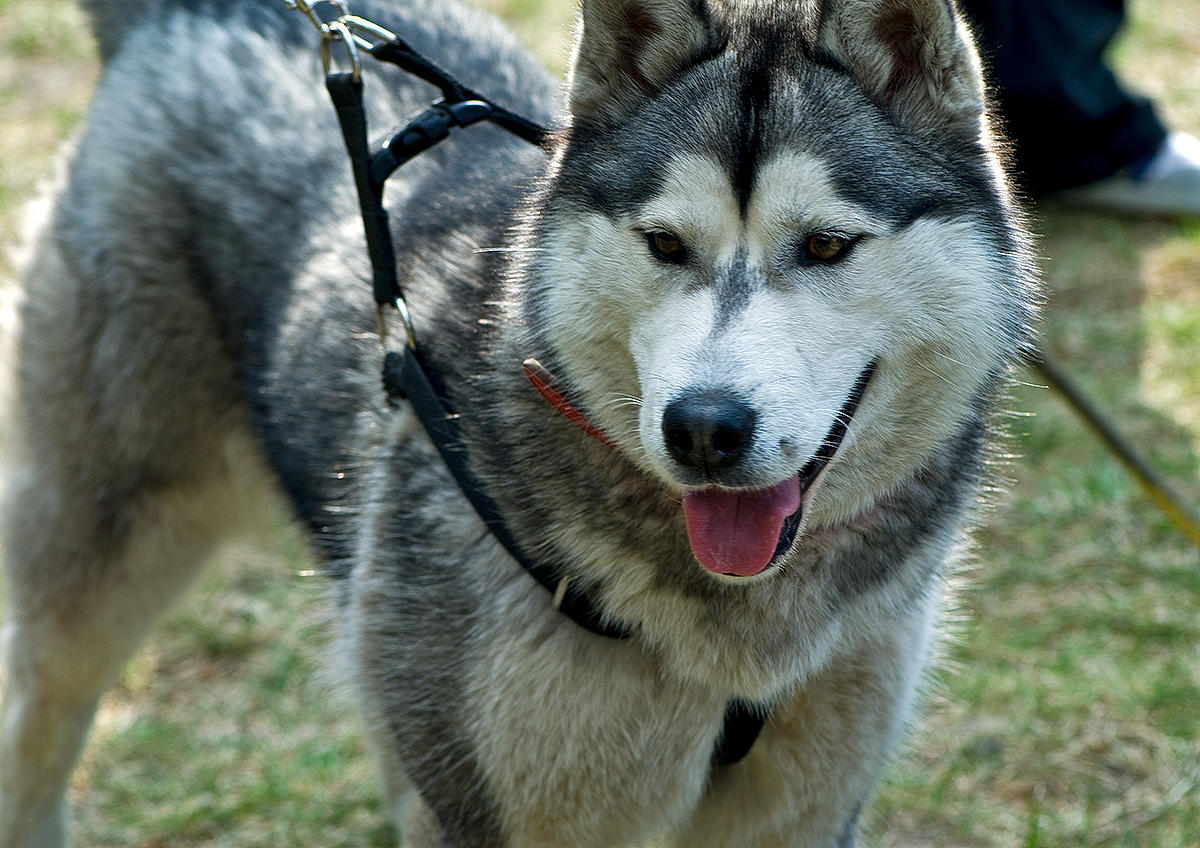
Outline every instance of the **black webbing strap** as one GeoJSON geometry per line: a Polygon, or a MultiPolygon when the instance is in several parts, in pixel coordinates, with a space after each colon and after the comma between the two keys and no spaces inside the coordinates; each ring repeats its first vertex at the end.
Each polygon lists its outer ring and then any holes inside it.
{"type": "MultiPolygon", "coordinates": [[[[473,100],[437,104],[419,115],[379,153],[372,155],[368,145],[362,81],[350,73],[329,73],[325,82],[333,101],[352,165],[373,273],[373,287],[377,305],[393,305],[403,301],[403,292],[398,282],[388,216],[382,202],[384,179],[400,164],[445,137],[452,122],[463,127],[488,115],[473,106],[485,102],[473,100]],[[379,167],[380,162],[397,162],[389,168],[379,167]]],[[[516,543],[493,500],[488,496],[466,461],[454,416],[436,389],[418,349],[407,344],[401,353],[387,352],[382,377],[389,396],[407,399],[458,485],[490,531],[531,576],[554,595],[564,576],[524,555],[516,543]]],[[[628,638],[629,629],[604,617],[580,590],[566,583],[558,609],[590,632],[613,638],[628,638]]]]}
{"type": "MultiPolygon", "coordinates": [[[[394,64],[440,88],[444,99],[418,115],[374,155],[369,147],[361,79],[350,73],[328,73],[326,79],[352,165],[372,270],[375,301],[379,306],[404,306],[403,292],[398,281],[388,217],[382,201],[384,181],[400,165],[448,136],[451,127],[465,127],[485,119],[533,144],[542,145],[548,136],[546,129],[487,100],[414,51],[399,37],[373,47],[370,52],[378,59],[394,64]]],[[[401,352],[389,351],[384,357],[383,382],[390,399],[406,398],[460,489],[493,536],[532,577],[556,598],[557,609],[590,633],[623,640],[631,635],[630,628],[602,614],[582,591],[554,569],[529,559],[517,544],[493,499],[488,495],[467,462],[458,431],[457,420],[437,388],[417,348],[409,326],[408,343],[401,352]]],[[[764,725],[766,710],[735,698],[727,707],[712,757],[713,767],[737,763],[749,752],[764,725]]]]}
{"type": "Polygon", "coordinates": [[[417,52],[400,37],[376,45],[370,51],[375,58],[396,65],[406,71],[425,80],[439,88],[446,102],[478,101],[487,104],[492,110],[487,119],[513,134],[534,145],[542,146],[550,134],[548,130],[537,124],[492,102],[477,92],[464,86],[450,74],[417,52]]]}
{"type": "Polygon", "coordinates": [[[394,254],[387,214],[382,202],[384,182],[396,169],[413,157],[444,139],[453,127],[466,127],[483,120],[489,121],[532,144],[542,146],[549,136],[549,130],[490,101],[475,91],[464,86],[448,73],[420,55],[399,37],[376,45],[370,52],[379,60],[393,64],[441,89],[443,98],[415,117],[385,145],[373,154],[369,147],[366,116],[363,102],[361,78],[349,72],[331,72],[326,75],[326,85],[334,104],[352,165],[373,273],[373,291],[377,305],[394,305],[403,297],[396,274],[394,254]]]}
{"type": "MultiPolygon", "coordinates": [[[[494,501],[483,491],[469,466],[459,440],[456,419],[448,414],[444,401],[433,387],[418,352],[406,346],[402,352],[387,352],[384,364],[384,381],[390,393],[407,399],[460,489],[494,537],[528,573],[552,594],[557,591],[561,577],[551,569],[527,558],[511,534],[494,501]]],[[[727,707],[711,761],[714,767],[730,765],[744,758],[755,742],[764,724],[768,712],[757,705],[735,698],[727,707]]],[[[585,595],[573,589],[569,582],[557,608],[578,625],[595,634],[618,639],[628,638],[632,632],[621,624],[603,616],[585,595]]]]}
{"type": "MultiPolygon", "coordinates": [[[[559,591],[563,576],[553,569],[527,557],[513,538],[494,501],[484,490],[469,465],[459,437],[456,419],[448,411],[444,401],[434,388],[418,352],[407,346],[400,352],[390,351],[385,356],[383,379],[389,393],[407,400],[463,493],[493,535],[527,572],[553,595],[559,591]]],[[[585,629],[597,635],[620,639],[628,638],[632,633],[627,627],[602,615],[584,594],[567,581],[557,609],[585,629]]]]}
{"type": "Polygon", "coordinates": [[[725,766],[739,762],[747,755],[757,739],[768,715],[768,710],[761,706],[735,698],[728,705],[725,712],[721,734],[718,738],[712,760],[712,766],[725,766]]]}
{"type": "Polygon", "coordinates": [[[352,167],[372,270],[374,299],[379,305],[394,305],[402,296],[396,273],[394,251],[387,214],[382,201],[383,182],[372,179],[370,170],[371,154],[368,142],[367,125],[362,93],[362,81],[350,72],[326,74],[326,85],[334,105],[352,167]]]}

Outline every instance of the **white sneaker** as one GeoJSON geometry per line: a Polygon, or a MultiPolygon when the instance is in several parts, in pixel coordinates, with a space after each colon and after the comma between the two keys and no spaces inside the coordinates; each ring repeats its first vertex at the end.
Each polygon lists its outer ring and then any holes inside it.
{"type": "Polygon", "coordinates": [[[1177,217],[1200,216],[1200,139],[1184,132],[1171,132],[1149,162],[1135,174],[1126,169],[1111,177],[1052,195],[1054,199],[1069,205],[1110,212],[1157,215],[1177,217]]]}

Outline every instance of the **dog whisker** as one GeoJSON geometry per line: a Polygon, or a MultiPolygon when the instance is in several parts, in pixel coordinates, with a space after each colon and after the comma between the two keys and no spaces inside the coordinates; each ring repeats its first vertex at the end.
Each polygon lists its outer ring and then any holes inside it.
{"type": "Polygon", "coordinates": [[[532,247],[504,246],[493,246],[489,247],[479,247],[472,249],[474,254],[523,254],[542,253],[546,251],[542,248],[532,247]]]}

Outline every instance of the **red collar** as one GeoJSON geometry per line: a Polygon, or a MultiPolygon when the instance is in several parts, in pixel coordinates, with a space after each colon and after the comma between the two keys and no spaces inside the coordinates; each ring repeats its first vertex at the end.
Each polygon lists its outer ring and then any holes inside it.
{"type": "Polygon", "coordinates": [[[540,395],[557,411],[589,435],[609,447],[616,448],[615,443],[610,440],[605,433],[594,425],[558,391],[552,386],[553,376],[537,359],[529,358],[523,362],[524,372],[527,378],[540,395]]]}

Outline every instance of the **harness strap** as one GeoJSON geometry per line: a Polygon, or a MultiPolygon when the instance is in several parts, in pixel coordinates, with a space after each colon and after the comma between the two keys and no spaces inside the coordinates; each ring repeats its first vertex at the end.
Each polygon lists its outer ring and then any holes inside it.
{"type": "Polygon", "coordinates": [[[760,733],[769,712],[765,707],[739,699],[733,699],[727,706],[724,716],[722,730],[717,740],[711,762],[713,767],[727,766],[739,762],[749,753],[760,733]]]}
{"type": "Polygon", "coordinates": [[[429,82],[440,89],[446,101],[455,102],[470,100],[487,103],[493,111],[487,118],[509,132],[536,146],[543,146],[550,135],[549,131],[536,123],[493,103],[477,92],[463,85],[450,74],[417,52],[399,36],[372,47],[370,52],[376,59],[396,65],[404,70],[429,82]]]}
{"type": "Polygon", "coordinates": [[[406,346],[401,354],[390,350],[384,359],[383,382],[390,397],[407,399],[462,492],[492,534],[519,564],[557,600],[557,609],[585,629],[597,635],[618,639],[628,638],[632,633],[629,628],[605,615],[591,603],[587,596],[554,569],[527,557],[513,537],[493,500],[485,491],[467,462],[467,456],[461,445],[456,418],[448,412],[445,402],[433,386],[426,367],[417,351],[406,346]]]}
{"type": "MultiPolygon", "coordinates": [[[[528,558],[513,538],[495,503],[482,488],[467,462],[459,440],[455,416],[448,415],[444,400],[434,388],[419,353],[406,346],[401,354],[390,350],[385,356],[383,380],[390,398],[407,400],[462,492],[493,535],[516,561],[554,597],[557,609],[583,628],[597,635],[618,639],[630,638],[631,632],[626,626],[602,614],[581,591],[544,565],[528,558]]],[[[753,746],[766,720],[767,712],[762,706],[734,698],[727,707],[711,760],[713,767],[731,765],[743,759],[753,746]]]]}
{"type": "MultiPolygon", "coordinates": [[[[550,134],[544,128],[487,100],[417,53],[403,40],[395,38],[372,47],[370,53],[440,87],[445,99],[419,115],[375,155],[369,149],[360,74],[327,72],[326,85],[332,99],[352,166],[372,269],[374,298],[378,306],[395,306],[408,316],[398,279],[388,216],[382,201],[384,181],[400,165],[447,136],[452,126],[464,127],[486,119],[532,144],[543,145],[550,134]]],[[[419,351],[406,317],[407,342],[402,352],[389,351],[385,355],[382,380],[390,401],[407,400],[460,489],[493,536],[528,574],[552,594],[555,607],[588,632],[614,639],[630,638],[632,631],[597,608],[582,591],[557,570],[527,557],[511,534],[494,500],[488,495],[468,464],[456,421],[419,351]]],[[[734,698],[727,707],[711,761],[714,767],[730,765],[744,758],[759,735],[767,714],[765,708],[734,698]]],[[[531,374],[531,383],[558,409],[569,416],[574,409],[548,384],[531,374]]]]}
{"type": "Polygon", "coordinates": [[[377,304],[394,304],[402,299],[402,292],[397,279],[394,249],[389,226],[388,215],[382,201],[383,183],[372,178],[370,165],[371,155],[367,139],[367,124],[362,94],[363,86],[362,79],[348,72],[326,74],[326,86],[334,105],[352,167],[372,270],[374,298],[377,304]]]}

